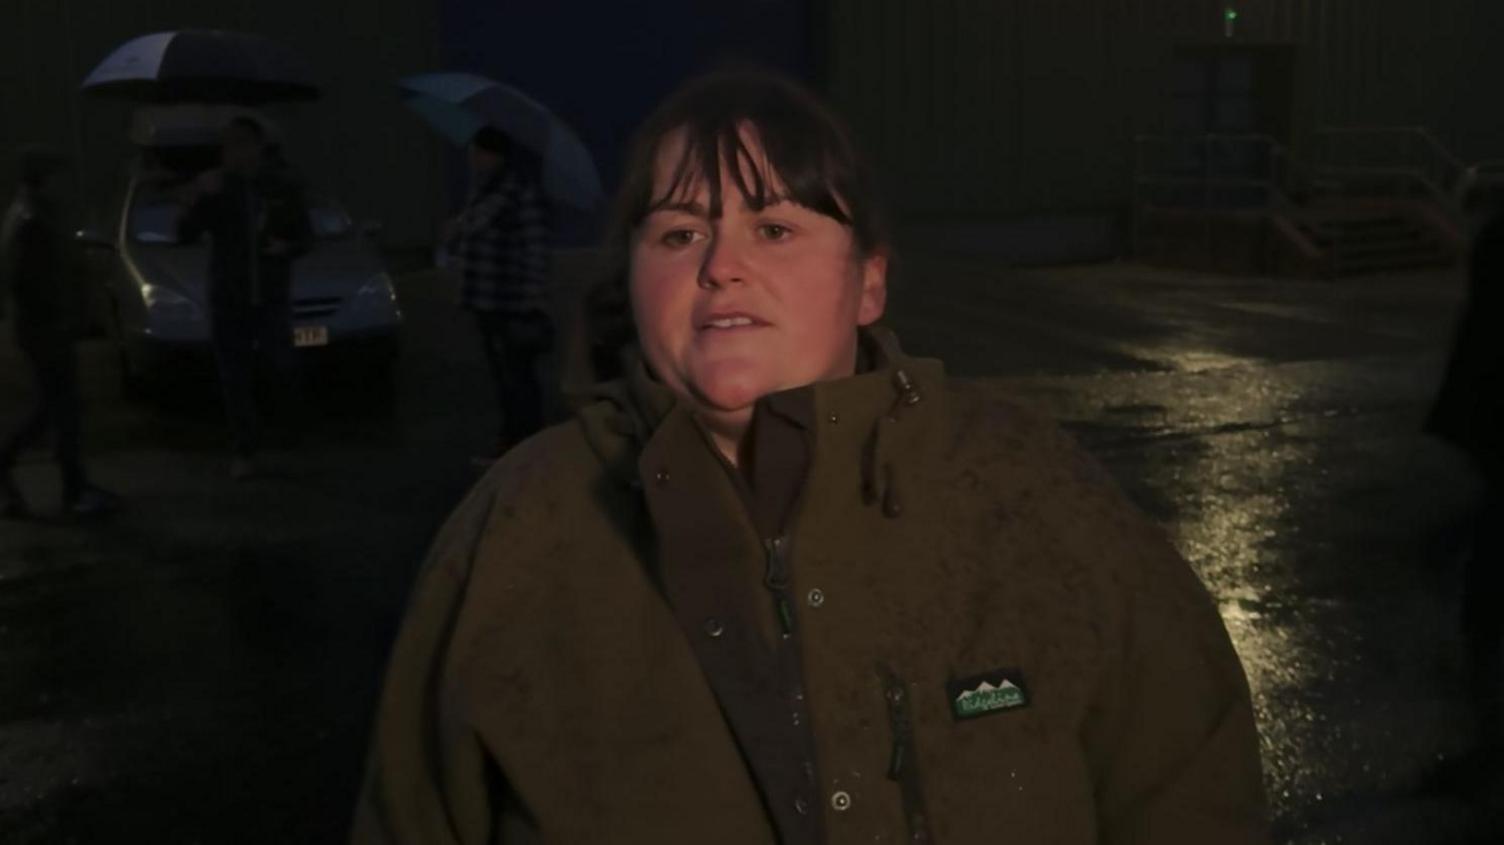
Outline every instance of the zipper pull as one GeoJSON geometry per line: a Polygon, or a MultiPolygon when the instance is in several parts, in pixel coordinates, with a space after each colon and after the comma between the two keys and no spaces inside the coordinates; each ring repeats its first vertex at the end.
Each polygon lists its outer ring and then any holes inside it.
{"type": "Polygon", "coordinates": [[[792,610],[786,597],[780,596],[777,601],[777,610],[781,627],[782,636],[786,639],[792,636],[794,624],[792,610]]]}
{"type": "Polygon", "coordinates": [[[887,776],[899,785],[909,833],[908,841],[914,845],[925,845],[932,842],[917,765],[918,757],[915,751],[913,716],[906,684],[889,665],[880,662],[877,667],[887,705],[893,740],[887,776]]]}
{"type": "Polygon", "coordinates": [[[896,781],[903,775],[912,728],[906,698],[906,692],[901,682],[895,678],[884,691],[888,705],[893,741],[888,777],[896,781]]]}
{"type": "Polygon", "coordinates": [[[785,557],[786,539],[782,536],[764,540],[764,546],[766,554],[766,566],[764,584],[769,590],[784,590],[788,585],[788,576],[785,557]]]}
{"type": "Polygon", "coordinates": [[[890,754],[890,758],[887,776],[890,780],[897,780],[902,776],[907,748],[905,739],[899,738],[893,742],[890,754]]]}
{"type": "Polygon", "coordinates": [[[887,707],[892,735],[892,745],[887,776],[896,782],[904,776],[911,743],[912,726],[904,681],[887,664],[880,664],[878,670],[883,682],[883,694],[887,707]]]}

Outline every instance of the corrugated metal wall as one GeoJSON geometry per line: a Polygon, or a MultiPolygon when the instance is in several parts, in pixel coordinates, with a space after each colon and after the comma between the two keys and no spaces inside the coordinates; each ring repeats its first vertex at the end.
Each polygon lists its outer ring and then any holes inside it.
{"type": "Polygon", "coordinates": [[[438,3],[407,0],[217,0],[213,4],[192,0],[4,0],[0,3],[0,157],[0,188],[8,197],[15,180],[8,160],[16,145],[36,141],[68,150],[79,156],[83,203],[90,208],[114,192],[129,151],[124,132],[129,112],[123,105],[80,98],[76,88],[87,72],[117,44],[142,33],[190,27],[239,29],[258,32],[289,44],[308,60],[327,93],[318,103],[280,108],[275,112],[288,132],[288,152],[313,184],[340,197],[358,218],[381,220],[386,226],[385,241],[399,246],[430,241],[435,221],[443,209],[439,143],[401,106],[392,81],[405,74],[435,69],[438,52],[438,3]]]}
{"type": "Polygon", "coordinates": [[[910,217],[975,217],[1118,208],[1129,201],[1133,135],[1167,130],[1169,82],[1177,46],[1230,43],[1295,45],[1297,55],[1296,146],[1315,125],[1427,125],[1464,160],[1504,156],[1504,114],[1481,81],[1504,78],[1504,53],[1489,42],[1504,34],[1504,3],[1492,0],[1021,0],[824,0],[830,43],[826,76],[833,99],[848,114],[901,212],[910,217]],[[1240,13],[1233,40],[1224,33],[1224,11],[1231,5],[1240,13]]]}

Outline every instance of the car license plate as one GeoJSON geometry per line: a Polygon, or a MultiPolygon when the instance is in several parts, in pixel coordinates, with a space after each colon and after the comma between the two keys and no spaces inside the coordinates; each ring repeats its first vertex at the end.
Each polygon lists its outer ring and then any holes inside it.
{"type": "Polygon", "coordinates": [[[329,345],[329,335],[327,326],[295,326],[293,330],[294,347],[312,347],[329,345]]]}

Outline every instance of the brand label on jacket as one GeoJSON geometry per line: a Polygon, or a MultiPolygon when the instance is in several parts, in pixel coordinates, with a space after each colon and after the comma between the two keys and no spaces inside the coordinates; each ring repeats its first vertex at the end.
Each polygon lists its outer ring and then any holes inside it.
{"type": "Polygon", "coordinates": [[[1014,669],[1002,669],[947,683],[947,691],[954,719],[961,720],[1020,708],[1029,705],[1029,696],[1021,672],[1014,669]]]}

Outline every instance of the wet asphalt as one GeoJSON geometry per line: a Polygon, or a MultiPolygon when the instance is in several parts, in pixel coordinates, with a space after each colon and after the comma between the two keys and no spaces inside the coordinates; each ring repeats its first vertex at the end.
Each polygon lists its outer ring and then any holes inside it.
{"type": "MultiPolygon", "coordinates": [[[[893,294],[892,321],[910,350],[942,357],[955,376],[998,378],[1066,423],[1170,533],[1217,598],[1254,689],[1280,843],[1491,843],[1504,841],[1504,764],[1478,752],[1456,621],[1461,561],[1479,482],[1465,459],[1419,432],[1444,361],[1462,285],[1450,270],[1323,282],[1220,277],[1122,264],[1018,270],[983,257],[911,255],[893,294]]],[[[395,403],[333,374],[314,382],[300,438],[269,453],[266,478],[232,484],[213,389],[192,379],[148,403],[121,401],[110,351],[100,339],[83,346],[87,445],[96,479],[125,496],[128,509],[108,524],[0,523],[0,843],[339,842],[356,792],[374,695],[413,571],[439,522],[479,474],[469,459],[488,442],[492,414],[479,349],[436,274],[414,271],[398,280],[408,321],[395,403]]],[[[14,418],[25,391],[20,365],[6,335],[0,338],[0,418],[14,418]]],[[[40,452],[17,475],[41,510],[55,509],[56,480],[40,452]]]]}

